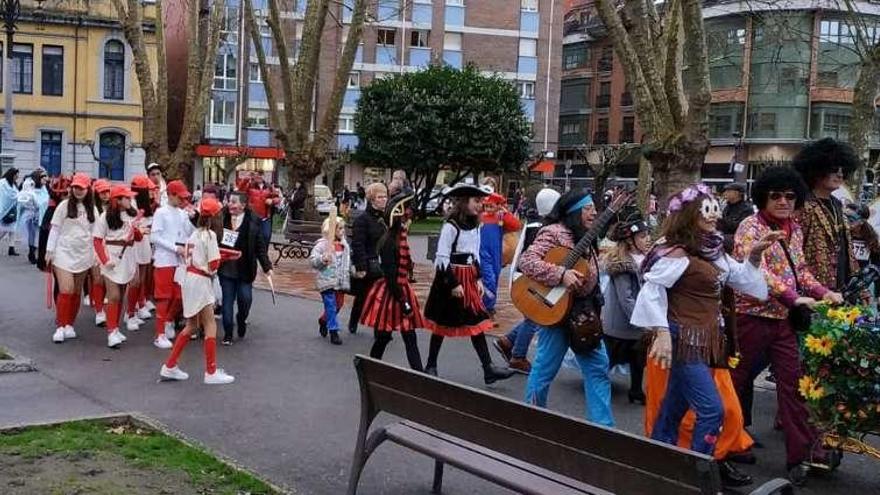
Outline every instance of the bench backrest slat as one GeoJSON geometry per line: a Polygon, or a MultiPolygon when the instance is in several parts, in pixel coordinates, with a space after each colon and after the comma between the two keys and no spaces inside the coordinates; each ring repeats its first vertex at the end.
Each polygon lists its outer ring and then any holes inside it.
{"type": "Polygon", "coordinates": [[[627,433],[593,424],[408,370],[363,356],[357,356],[355,361],[365,398],[374,412],[384,411],[594,486],[619,494],[660,493],[674,495],[679,494],[714,493],[714,487],[720,486],[718,471],[711,458],[627,433]]]}

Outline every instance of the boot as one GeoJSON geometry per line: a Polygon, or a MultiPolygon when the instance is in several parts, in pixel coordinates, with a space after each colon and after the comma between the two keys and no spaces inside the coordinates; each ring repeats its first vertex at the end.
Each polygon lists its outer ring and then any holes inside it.
{"type": "Polygon", "coordinates": [[[37,248],[33,247],[34,246],[29,246],[28,259],[31,264],[35,265],[37,262],[37,248]]]}
{"type": "Polygon", "coordinates": [[[746,486],[752,484],[753,482],[752,478],[748,475],[739,470],[731,463],[727,461],[723,461],[718,463],[720,473],[722,480],[722,484],[726,487],[737,487],[746,486]]]}
{"type": "Polygon", "coordinates": [[[484,381],[487,385],[493,383],[498,380],[502,380],[506,379],[510,377],[514,374],[514,371],[509,369],[498,367],[493,364],[483,367],[484,373],[484,381]]]}
{"type": "Polygon", "coordinates": [[[646,404],[646,398],[645,394],[641,391],[628,391],[628,399],[630,404],[637,403],[644,405],[646,404]]]}
{"type": "Polygon", "coordinates": [[[8,256],[18,256],[20,255],[16,252],[14,247],[13,246],[9,246],[8,251],[8,256]]]}
{"type": "Polygon", "coordinates": [[[330,334],[330,343],[334,345],[342,345],[342,341],[339,335],[339,331],[331,331],[330,334]]]}

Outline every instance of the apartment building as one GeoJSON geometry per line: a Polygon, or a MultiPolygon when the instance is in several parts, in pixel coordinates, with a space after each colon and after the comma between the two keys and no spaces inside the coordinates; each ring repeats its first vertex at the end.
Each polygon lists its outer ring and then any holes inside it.
{"type": "MultiPolygon", "coordinates": [[[[519,88],[524,109],[534,124],[533,147],[537,154],[542,150],[556,151],[558,130],[559,78],[564,1],[559,0],[379,0],[370,7],[369,18],[349,81],[339,122],[336,146],[340,153],[356,148],[358,138],[354,132],[354,115],[361,89],[376,79],[392,74],[419,70],[431,64],[445,64],[455,67],[473,64],[487,73],[499,74],[519,88]]],[[[212,168],[209,163],[222,163],[223,157],[240,154],[242,149],[258,158],[247,160],[238,167],[245,173],[260,172],[284,180],[286,174],[277,174],[278,149],[271,132],[263,80],[249,36],[241,36],[241,22],[238,33],[227,37],[230,50],[222,61],[218,58],[218,73],[224,76],[216,80],[210,120],[206,125],[206,145],[199,148],[204,170],[212,168]],[[238,40],[237,57],[247,54],[246,60],[234,60],[232,39],[238,40]]],[[[326,107],[342,46],[346,38],[354,0],[341,0],[332,6],[340,24],[328,22],[322,39],[320,71],[315,100],[319,117],[326,107]]],[[[334,178],[324,177],[331,185],[365,183],[385,178],[391,172],[348,162],[334,178]]],[[[298,0],[289,4],[293,11],[282,13],[285,30],[290,39],[291,57],[296,59],[306,1],[298,0]]],[[[261,29],[261,40],[271,65],[279,66],[269,30],[264,25],[261,29]]],[[[254,8],[265,12],[267,0],[255,0],[254,8]]],[[[277,84],[277,74],[266,74],[271,84],[277,84]]],[[[204,172],[205,180],[213,180],[213,172],[204,172]]]]}

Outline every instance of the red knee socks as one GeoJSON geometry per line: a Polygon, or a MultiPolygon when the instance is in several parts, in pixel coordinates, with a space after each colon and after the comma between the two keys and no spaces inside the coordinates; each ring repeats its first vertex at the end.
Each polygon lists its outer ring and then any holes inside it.
{"type": "Polygon", "coordinates": [[[107,318],[106,325],[106,329],[109,334],[117,330],[119,326],[120,314],[120,301],[110,301],[106,306],[106,314],[107,318]]]}
{"type": "MultiPolygon", "coordinates": [[[[207,337],[204,341],[204,349],[206,364],[206,374],[214,374],[216,371],[216,338],[212,337],[207,337]]],[[[177,340],[181,340],[179,337],[175,342],[175,348],[177,340]]],[[[182,340],[189,340],[188,338],[182,340]]]]}
{"type": "Polygon", "coordinates": [[[56,318],[58,327],[63,327],[72,324],[71,311],[73,307],[72,298],[79,297],[75,294],[67,293],[59,293],[56,302],[56,318]]]}
{"type": "Polygon", "coordinates": [[[80,307],[82,303],[82,296],[81,292],[76,294],[71,294],[70,301],[71,299],[71,308],[69,309],[68,324],[69,325],[73,326],[74,323],[79,311],[80,307]]]}
{"type": "Polygon", "coordinates": [[[190,334],[191,330],[188,324],[182,331],[179,337],[174,342],[171,353],[165,364],[167,368],[172,368],[176,366],[181,353],[190,340],[190,334]]]}
{"type": "Polygon", "coordinates": [[[140,292],[140,286],[129,286],[127,293],[127,313],[130,318],[134,316],[137,310],[137,305],[140,292]]]}
{"type": "Polygon", "coordinates": [[[104,300],[106,292],[106,288],[103,284],[99,284],[93,283],[90,288],[90,298],[91,304],[97,313],[104,311],[104,300]]]}
{"type": "Polygon", "coordinates": [[[156,318],[155,333],[156,337],[164,334],[165,322],[168,321],[169,315],[169,307],[170,301],[166,299],[161,299],[156,301],[156,318]]]}

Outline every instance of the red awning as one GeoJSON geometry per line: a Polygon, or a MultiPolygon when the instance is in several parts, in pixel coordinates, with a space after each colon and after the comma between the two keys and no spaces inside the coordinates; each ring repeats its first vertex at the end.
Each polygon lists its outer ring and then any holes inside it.
{"type": "Polygon", "coordinates": [[[553,173],[555,170],[555,163],[550,160],[541,160],[530,167],[530,171],[534,172],[549,173],[553,173]]]}
{"type": "Polygon", "coordinates": [[[217,145],[200,144],[196,146],[195,151],[198,157],[237,157],[242,156],[250,158],[267,159],[283,159],[285,155],[284,150],[277,148],[217,145]]]}

